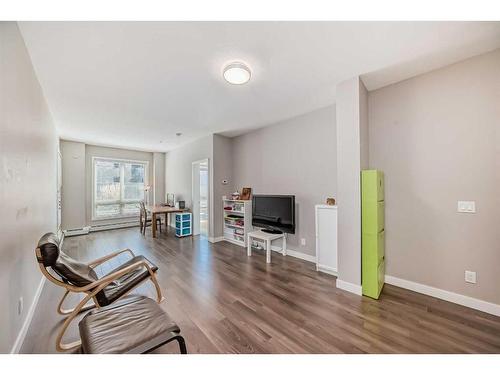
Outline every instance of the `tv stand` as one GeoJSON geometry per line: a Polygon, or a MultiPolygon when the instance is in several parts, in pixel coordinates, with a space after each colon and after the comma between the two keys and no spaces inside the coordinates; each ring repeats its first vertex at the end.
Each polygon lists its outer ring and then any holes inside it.
{"type": "Polygon", "coordinates": [[[263,230],[258,230],[248,233],[247,238],[247,256],[252,256],[252,239],[256,239],[264,242],[266,249],[266,263],[271,263],[271,245],[273,240],[282,239],[282,248],[281,252],[283,256],[286,256],[286,237],[285,233],[269,233],[262,229],[263,230]]]}
{"type": "Polygon", "coordinates": [[[262,229],[262,233],[263,232],[270,234],[283,234],[283,232],[279,230],[275,229],[262,229]]]}

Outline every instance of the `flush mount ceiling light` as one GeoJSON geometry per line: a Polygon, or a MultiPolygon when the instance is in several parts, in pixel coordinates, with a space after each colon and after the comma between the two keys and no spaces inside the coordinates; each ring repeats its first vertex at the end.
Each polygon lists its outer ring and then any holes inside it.
{"type": "Polygon", "coordinates": [[[235,85],[239,85],[247,83],[250,79],[251,75],[251,72],[248,66],[243,63],[239,62],[234,62],[227,65],[223,70],[223,75],[225,80],[230,83],[235,85]]]}

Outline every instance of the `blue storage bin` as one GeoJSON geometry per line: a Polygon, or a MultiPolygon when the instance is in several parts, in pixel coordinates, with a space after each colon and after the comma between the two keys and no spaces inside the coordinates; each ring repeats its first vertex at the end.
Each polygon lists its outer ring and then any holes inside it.
{"type": "Polygon", "coordinates": [[[177,237],[182,237],[192,235],[192,231],[191,220],[192,216],[191,213],[176,213],[175,216],[175,223],[176,231],[175,233],[177,237]]]}

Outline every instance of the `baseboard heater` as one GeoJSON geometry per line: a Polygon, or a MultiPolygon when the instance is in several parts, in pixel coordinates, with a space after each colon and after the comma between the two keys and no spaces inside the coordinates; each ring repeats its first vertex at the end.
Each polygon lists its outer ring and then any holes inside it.
{"type": "Polygon", "coordinates": [[[124,228],[135,227],[139,226],[138,220],[133,220],[135,221],[122,222],[118,223],[106,224],[94,225],[90,227],[90,232],[94,232],[107,230],[124,228]]]}
{"type": "Polygon", "coordinates": [[[63,230],[64,237],[68,237],[82,235],[88,234],[90,231],[90,226],[85,226],[87,227],[63,230]]]}
{"type": "Polygon", "coordinates": [[[115,223],[102,224],[89,226],[86,226],[82,228],[69,229],[63,231],[65,237],[68,237],[81,235],[85,235],[91,232],[94,232],[107,230],[124,228],[135,227],[139,226],[138,221],[134,219],[134,221],[115,223]]]}

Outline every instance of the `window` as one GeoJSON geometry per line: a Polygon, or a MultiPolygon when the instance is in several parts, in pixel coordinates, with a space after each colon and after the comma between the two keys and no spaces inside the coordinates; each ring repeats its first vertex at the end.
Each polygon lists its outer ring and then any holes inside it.
{"type": "Polygon", "coordinates": [[[139,202],[144,200],[145,194],[147,162],[128,161],[94,158],[93,163],[94,188],[93,201],[93,219],[100,219],[136,216],[139,214],[139,202]]]}

